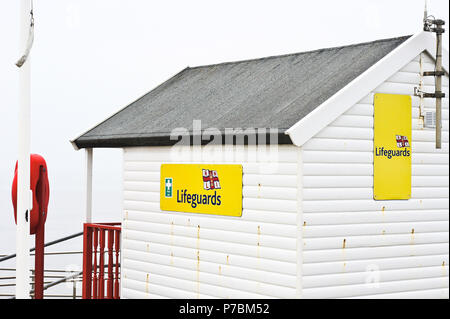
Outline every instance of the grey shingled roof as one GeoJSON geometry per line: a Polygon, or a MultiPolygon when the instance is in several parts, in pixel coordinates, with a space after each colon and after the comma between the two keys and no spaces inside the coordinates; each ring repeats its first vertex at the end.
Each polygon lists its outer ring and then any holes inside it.
{"type": "Polygon", "coordinates": [[[290,143],[290,138],[283,133],[289,128],[410,37],[406,36],[359,44],[250,60],[187,68],[86,133],[74,141],[78,148],[172,145],[177,141],[170,141],[170,133],[175,128],[181,127],[192,130],[193,120],[201,120],[202,129],[214,127],[222,131],[226,128],[279,128],[279,143],[290,143]]]}

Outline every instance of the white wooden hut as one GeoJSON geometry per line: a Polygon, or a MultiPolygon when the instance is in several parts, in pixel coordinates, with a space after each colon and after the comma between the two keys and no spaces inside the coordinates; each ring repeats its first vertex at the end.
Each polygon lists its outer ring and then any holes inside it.
{"type": "Polygon", "coordinates": [[[416,35],[294,54],[190,68],[184,70],[73,141],[74,148],[88,150],[88,190],[93,148],[123,148],[123,204],[121,262],[121,297],[129,298],[449,298],[448,264],[449,260],[449,109],[448,52],[444,52],[442,149],[435,148],[435,129],[432,122],[436,99],[419,97],[415,92],[434,92],[434,78],[422,74],[435,69],[435,35],[423,31],[416,35]],[[241,211],[235,214],[165,210],[161,202],[165,184],[161,171],[162,165],[176,163],[209,165],[230,164],[242,167],[242,179],[237,178],[242,195],[241,211]],[[385,166],[376,167],[376,127],[377,97],[387,97],[387,112],[409,105],[390,125],[407,121],[396,147],[409,152],[400,166],[400,175],[385,166]],[[386,193],[386,174],[399,189],[399,194],[391,189],[386,193]],[[377,177],[382,180],[378,190],[374,181],[377,177]]]}

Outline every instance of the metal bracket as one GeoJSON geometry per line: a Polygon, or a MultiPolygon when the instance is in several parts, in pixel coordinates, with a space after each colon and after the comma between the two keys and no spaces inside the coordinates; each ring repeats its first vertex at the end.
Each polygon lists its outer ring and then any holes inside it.
{"type": "Polygon", "coordinates": [[[414,96],[418,96],[424,98],[445,98],[445,93],[439,92],[441,91],[437,91],[434,93],[427,93],[420,90],[419,88],[415,87],[414,90],[414,96]]]}
{"type": "Polygon", "coordinates": [[[415,87],[414,88],[414,96],[423,97],[424,92],[419,89],[421,88],[415,87]]]}
{"type": "Polygon", "coordinates": [[[424,21],[424,31],[430,32],[434,32],[438,34],[441,34],[445,32],[445,29],[441,27],[446,24],[444,20],[436,19],[427,19],[425,20],[424,21]],[[432,27],[434,25],[437,27],[432,27]]]}
{"type": "Polygon", "coordinates": [[[423,93],[423,97],[426,98],[445,98],[445,93],[435,91],[437,92],[433,93],[423,93]]]}
{"type": "Polygon", "coordinates": [[[445,71],[427,71],[422,73],[423,76],[445,76],[445,71]]]}
{"type": "Polygon", "coordinates": [[[433,32],[438,33],[436,34],[441,34],[445,33],[445,29],[441,28],[431,28],[430,31],[433,32]]]}

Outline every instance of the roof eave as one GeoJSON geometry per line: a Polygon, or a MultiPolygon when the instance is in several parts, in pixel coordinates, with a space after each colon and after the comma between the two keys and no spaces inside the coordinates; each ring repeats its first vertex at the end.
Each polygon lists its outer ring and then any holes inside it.
{"type": "Polygon", "coordinates": [[[70,140],[70,142],[72,146],[75,150],[76,151],[80,150],[80,149],[76,143],[76,140],[70,140]]]}
{"type": "MultiPolygon", "coordinates": [[[[178,135],[174,138],[176,136],[164,135],[140,135],[118,136],[113,138],[109,137],[101,137],[79,138],[71,142],[76,151],[83,148],[117,148],[132,147],[155,146],[164,146],[185,145],[187,137],[190,144],[194,146],[193,133],[189,131],[189,135],[185,136],[178,135]]],[[[270,144],[274,143],[281,145],[293,144],[289,136],[285,134],[285,130],[281,129],[278,133],[266,133],[264,139],[260,140],[261,134],[234,133],[230,135],[222,131],[220,135],[212,136],[208,139],[200,138],[201,145],[213,144],[224,145],[230,144],[237,145],[252,145],[257,142],[257,145],[270,144]],[[220,141],[216,139],[220,137],[220,141]]]]}
{"type": "MultiPolygon", "coordinates": [[[[160,135],[141,135],[141,134],[116,137],[98,137],[80,138],[71,142],[76,151],[83,148],[118,148],[131,147],[154,146],[163,146],[186,145],[186,143],[193,145],[195,144],[193,132],[189,132],[189,135],[179,135],[173,136],[164,134],[160,135]]],[[[289,136],[285,134],[285,130],[281,129],[275,133],[271,132],[261,135],[261,133],[253,134],[249,134],[245,132],[228,134],[222,131],[220,135],[214,135],[207,138],[202,134],[199,140],[202,145],[209,145],[213,144],[222,145],[226,145],[230,144],[237,145],[266,145],[270,144],[289,145],[293,144],[289,136]]]]}

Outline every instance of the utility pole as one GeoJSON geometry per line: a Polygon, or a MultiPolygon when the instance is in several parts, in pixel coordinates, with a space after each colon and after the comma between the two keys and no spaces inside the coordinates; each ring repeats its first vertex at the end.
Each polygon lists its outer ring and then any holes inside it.
{"type": "Polygon", "coordinates": [[[442,65],[442,34],[445,30],[441,27],[446,23],[442,20],[437,20],[433,23],[437,24],[434,32],[436,32],[437,41],[436,46],[437,44],[436,58],[435,83],[436,105],[436,148],[441,149],[442,113],[442,97],[444,97],[442,90],[442,78],[443,74],[442,65]]]}
{"type": "Polygon", "coordinates": [[[20,0],[20,52],[27,52],[16,64],[19,68],[19,83],[18,148],[18,155],[17,216],[16,239],[16,299],[30,299],[30,260],[29,245],[30,227],[29,216],[32,204],[32,195],[30,189],[30,104],[30,59],[28,55],[30,47],[30,35],[32,35],[32,6],[30,0],[20,0]]]}
{"type": "Polygon", "coordinates": [[[423,23],[424,25],[423,30],[427,32],[432,32],[436,33],[436,62],[434,71],[423,72],[423,76],[431,76],[435,77],[435,93],[425,93],[421,92],[422,96],[430,98],[435,98],[436,102],[436,148],[441,150],[442,144],[442,99],[445,95],[442,91],[442,78],[445,74],[442,68],[442,35],[446,30],[442,27],[445,25],[445,21],[438,19],[430,19],[428,15],[427,8],[427,4],[425,1],[425,6],[423,23]]]}

